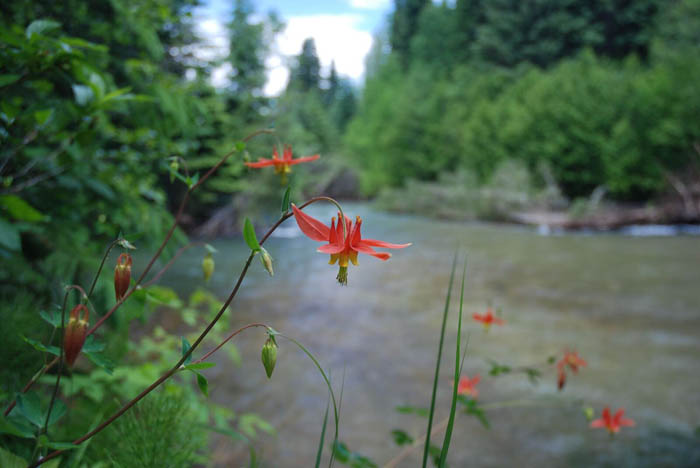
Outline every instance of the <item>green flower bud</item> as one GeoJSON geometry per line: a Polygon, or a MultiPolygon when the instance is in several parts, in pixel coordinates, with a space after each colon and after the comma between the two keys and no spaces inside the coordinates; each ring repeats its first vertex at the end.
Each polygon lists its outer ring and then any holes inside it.
{"type": "Polygon", "coordinates": [[[177,173],[179,169],[179,163],[177,159],[173,159],[170,164],[170,171],[171,169],[170,176],[170,180],[171,184],[173,182],[175,177],[175,173],[177,173]]]}
{"type": "Polygon", "coordinates": [[[271,378],[276,362],[278,346],[272,337],[268,337],[262,349],[261,358],[262,356],[262,362],[266,372],[268,378],[271,378]]]}
{"type": "Polygon", "coordinates": [[[273,267],[272,262],[272,258],[269,253],[265,249],[261,247],[261,254],[260,256],[261,262],[267,272],[272,276],[274,275],[273,267]]]}
{"type": "Polygon", "coordinates": [[[215,265],[214,260],[211,253],[207,253],[202,262],[202,268],[204,276],[205,281],[209,281],[209,280],[212,275],[214,271],[215,265]]]}

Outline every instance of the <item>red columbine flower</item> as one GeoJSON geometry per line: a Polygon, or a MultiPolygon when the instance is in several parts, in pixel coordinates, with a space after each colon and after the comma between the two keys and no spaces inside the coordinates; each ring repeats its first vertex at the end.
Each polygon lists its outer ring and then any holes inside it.
{"type": "Polygon", "coordinates": [[[501,325],[505,323],[502,319],[498,318],[493,315],[493,309],[489,306],[485,315],[479,314],[473,314],[472,316],[474,320],[483,324],[485,330],[488,331],[492,324],[501,325]]]}
{"type": "Polygon", "coordinates": [[[260,168],[270,166],[274,166],[275,173],[281,175],[282,184],[286,183],[287,174],[291,172],[291,166],[301,163],[317,160],[320,156],[318,154],[301,158],[293,159],[291,146],[285,145],[282,158],[280,158],[276,146],[273,150],[273,159],[259,158],[257,162],[246,162],[245,165],[252,168],[260,168]]]}
{"type": "Polygon", "coordinates": [[[631,419],[623,417],[624,409],[620,408],[611,418],[610,408],[606,406],[602,413],[602,417],[591,422],[590,425],[591,428],[605,428],[612,434],[617,434],[622,426],[634,426],[635,422],[631,419]]]}
{"type": "Polygon", "coordinates": [[[79,304],[72,309],[69,316],[69,321],[65,329],[64,336],[64,348],[65,360],[68,365],[72,366],[80,352],[87,336],[89,310],[85,305],[79,304]],[[81,318],[81,311],[84,312],[81,318]]]}
{"type": "Polygon", "coordinates": [[[358,215],[354,224],[349,218],[345,217],[345,233],[341,224],[339,212],[337,226],[335,216],[331,222],[331,227],[327,226],[320,221],[304,213],[292,204],[293,212],[298,225],[302,232],[313,240],[328,243],[317,250],[322,253],[330,254],[329,264],[339,263],[339,272],[337,276],[338,281],[343,285],[347,285],[347,274],[348,260],[354,265],[358,265],[357,257],[359,253],[367,254],[385,261],[392,256],[388,253],[375,251],[373,247],[396,249],[408,247],[411,243],[403,244],[394,244],[376,240],[361,238],[361,228],[362,220],[358,215]]]}
{"type": "Polygon", "coordinates": [[[586,361],[581,358],[576,351],[565,350],[563,358],[557,362],[558,378],[558,386],[559,390],[563,389],[566,382],[566,366],[575,374],[578,372],[579,367],[586,367],[587,365],[586,361]]]}
{"type": "Polygon", "coordinates": [[[470,396],[475,399],[476,399],[478,395],[478,391],[476,387],[480,380],[480,375],[478,374],[470,379],[466,375],[460,378],[458,385],[457,393],[461,395],[466,395],[470,396]]]}
{"type": "Polygon", "coordinates": [[[116,299],[118,301],[122,298],[128,289],[130,284],[131,271],[132,263],[132,259],[130,255],[125,253],[119,255],[115,269],[114,283],[116,299]]]}

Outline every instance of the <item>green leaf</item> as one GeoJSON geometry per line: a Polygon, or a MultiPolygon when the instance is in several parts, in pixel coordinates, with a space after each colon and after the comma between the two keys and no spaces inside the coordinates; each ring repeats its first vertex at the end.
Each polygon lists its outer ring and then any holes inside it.
{"type": "Polygon", "coordinates": [[[238,422],[239,428],[243,433],[250,437],[255,437],[258,429],[268,434],[274,434],[275,431],[272,425],[256,413],[246,413],[241,415],[238,422]]]}
{"type": "Polygon", "coordinates": [[[69,450],[76,449],[80,446],[69,442],[54,442],[50,441],[46,435],[42,434],[38,439],[40,447],[47,447],[56,450],[69,450]]]}
{"type": "Polygon", "coordinates": [[[76,103],[81,106],[85,106],[93,100],[94,96],[93,90],[89,86],[83,85],[73,85],[72,87],[75,97],[76,103]]]}
{"type": "Polygon", "coordinates": [[[113,375],[113,370],[115,366],[113,362],[104,356],[104,354],[97,352],[85,352],[83,349],[83,353],[96,365],[104,370],[110,375],[113,375]]]}
{"type": "MultiPolygon", "coordinates": [[[[180,355],[184,356],[190,349],[191,345],[186,338],[182,337],[181,339],[182,343],[182,354],[180,355]]],[[[188,364],[191,360],[191,355],[187,357],[187,359],[183,363],[188,364]]]]}
{"type": "Polygon", "coordinates": [[[244,239],[247,244],[251,250],[255,252],[259,251],[261,247],[258,241],[253,225],[250,220],[246,216],[244,223],[244,227],[243,231],[244,239]]]}
{"type": "Polygon", "coordinates": [[[17,227],[1,218],[0,219],[0,246],[12,251],[19,251],[21,247],[20,233],[17,227]]]}
{"type": "Polygon", "coordinates": [[[54,424],[66,413],[67,409],[66,405],[60,400],[56,399],[49,418],[47,426],[51,426],[54,424]]]}
{"type": "Polygon", "coordinates": [[[36,393],[33,392],[29,393],[18,393],[16,398],[17,404],[16,406],[18,411],[24,418],[37,427],[43,427],[44,422],[44,417],[41,410],[39,398],[36,393]]]}
{"type": "Polygon", "coordinates": [[[216,364],[212,362],[199,362],[201,363],[197,363],[189,364],[184,366],[185,369],[194,371],[195,370],[201,370],[210,368],[215,366],[216,364]]]}
{"type": "Polygon", "coordinates": [[[30,431],[25,430],[22,428],[16,426],[3,415],[0,414],[0,434],[8,434],[19,437],[26,438],[33,438],[34,434],[30,431]]]}
{"type": "Polygon", "coordinates": [[[3,74],[5,75],[0,75],[0,87],[6,86],[15,82],[20,79],[20,75],[14,74],[3,74]]]}
{"type": "Polygon", "coordinates": [[[61,324],[61,315],[57,309],[52,308],[50,312],[43,310],[39,313],[42,318],[48,323],[54,327],[58,328],[61,324]]]}
{"type": "Polygon", "coordinates": [[[40,19],[36,20],[29,24],[25,31],[26,36],[29,40],[34,34],[41,34],[47,31],[58,28],[62,25],[56,21],[50,20],[40,19]]]}
{"type": "Polygon", "coordinates": [[[46,216],[44,215],[20,197],[15,195],[2,195],[0,198],[0,206],[6,210],[11,218],[19,221],[36,222],[45,220],[46,216]]]}
{"type": "Polygon", "coordinates": [[[82,348],[82,352],[100,352],[104,350],[106,346],[104,342],[100,342],[93,336],[95,335],[91,335],[87,337],[82,348]]]}
{"type": "Polygon", "coordinates": [[[197,378],[197,383],[200,390],[204,395],[206,397],[208,397],[208,382],[206,378],[201,374],[199,372],[193,371],[196,374],[197,378]]]}
{"type": "Polygon", "coordinates": [[[21,337],[29,344],[37,350],[43,352],[47,352],[59,356],[60,354],[60,350],[57,346],[49,345],[50,346],[45,345],[39,341],[23,336],[21,337]]]}
{"type": "Polygon", "coordinates": [[[291,188],[292,187],[288,186],[284,194],[282,203],[281,208],[281,210],[282,214],[286,214],[289,210],[290,206],[290,194],[291,188]]]}
{"type": "Polygon", "coordinates": [[[12,453],[0,447],[0,465],[4,468],[26,468],[28,465],[27,461],[12,453]]]}
{"type": "Polygon", "coordinates": [[[400,446],[413,443],[414,440],[409,434],[402,430],[394,429],[391,433],[395,443],[400,446]]]}
{"type": "Polygon", "coordinates": [[[43,110],[35,111],[33,115],[35,120],[39,126],[44,126],[49,120],[52,117],[53,113],[53,109],[47,109],[43,110]]]}
{"type": "Polygon", "coordinates": [[[478,405],[477,401],[471,398],[469,398],[463,395],[459,395],[457,400],[461,403],[465,405],[465,413],[475,416],[482,424],[485,428],[489,429],[490,425],[488,420],[485,415],[484,411],[478,405]]]}

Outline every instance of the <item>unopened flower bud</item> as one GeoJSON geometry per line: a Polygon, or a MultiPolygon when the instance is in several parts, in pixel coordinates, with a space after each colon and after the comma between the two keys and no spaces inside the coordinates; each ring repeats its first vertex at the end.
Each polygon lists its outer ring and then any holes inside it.
{"type": "Polygon", "coordinates": [[[213,273],[215,268],[215,263],[213,257],[211,253],[207,253],[204,258],[202,262],[202,268],[205,281],[209,281],[209,280],[213,273]]]}
{"type": "Polygon", "coordinates": [[[260,255],[261,262],[268,273],[272,276],[274,275],[272,260],[272,258],[268,252],[263,248],[261,248],[261,257],[260,255]]]}
{"type": "Polygon", "coordinates": [[[79,304],[72,309],[69,316],[69,321],[65,328],[64,337],[64,350],[65,360],[68,365],[72,366],[80,352],[86,339],[87,335],[89,311],[85,305],[79,304]],[[80,312],[83,312],[82,317],[80,312]]]}
{"type": "Polygon", "coordinates": [[[275,341],[272,337],[268,337],[262,349],[262,362],[266,372],[268,378],[271,378],[276,362],[277,357],[277,353],[278,347],[275,341]]]}
{"type": "Polygon", "coordinates": [[[132,259],[130,255],[126,253],[123,253],[119,255],[115,269],[114,283],[116,299],[117,301],[121,300],[128,289],[130,284],[131,275],[132,259]]]}
{"type": "Polygon", "coordinates": [[[171,161],[170,166],[170,171],[171,169],[170,176],[170,180],[171,184],[174,180],[175,176],[179,169],[179,163],[177,159],[175,159],[171,161]]]}

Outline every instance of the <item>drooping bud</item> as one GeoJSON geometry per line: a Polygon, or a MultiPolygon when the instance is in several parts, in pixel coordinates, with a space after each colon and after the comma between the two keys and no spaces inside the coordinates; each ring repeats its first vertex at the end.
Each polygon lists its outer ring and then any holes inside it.
{"type": "Polygon", "coordinates": [[[266,372],[268,378],[271,378],[276,362],[277,356],[278,347],[273,337],[271,335],[266,341],[262,349],[261,358],[262,356],[262,362],[266,372]]]}
{"type": "Polygon", "coordinates": [[[64,350],[65,360],[68,365],[72,366],[80,352],[86,339],[87,335],[89,312],[88,308],[84,304],[79,304],[72,309],[69,316],[69,320],[64,333],[64,350]],[[83,313],[81,317],[81,310],[83,313]]]}
{"type": "Polygon", "coordinates": [[[563,368],[558,371],[558,390],[560,390],[560,391],[564,388],[566,381],[566,374],[564,369],[563,368]]]}
{"type": "Polygon", "coordinates": [[[209,281],[214,271],[215,267],[215,263],[211,252],[208,252],[205,256],[202,262],[202,268],[205,281],[209,281]]]}
{"type": "Polygon", "coordinates": [[[117,301],[121,300],[128,289],[130,284],[131,275],[132,259],[130,255],[126,253],[123,253],[119,255],[115,269],[114,283],[116,299],[117,301]]]}
{"type": "Polygon", "coordinates": [[[272,276],[274,275],[272,260],[272,258],[268,252],[267,251],[267,250],[261,247],[261,254],[260,258],[263,265],[266,271],[272,276]]]}

